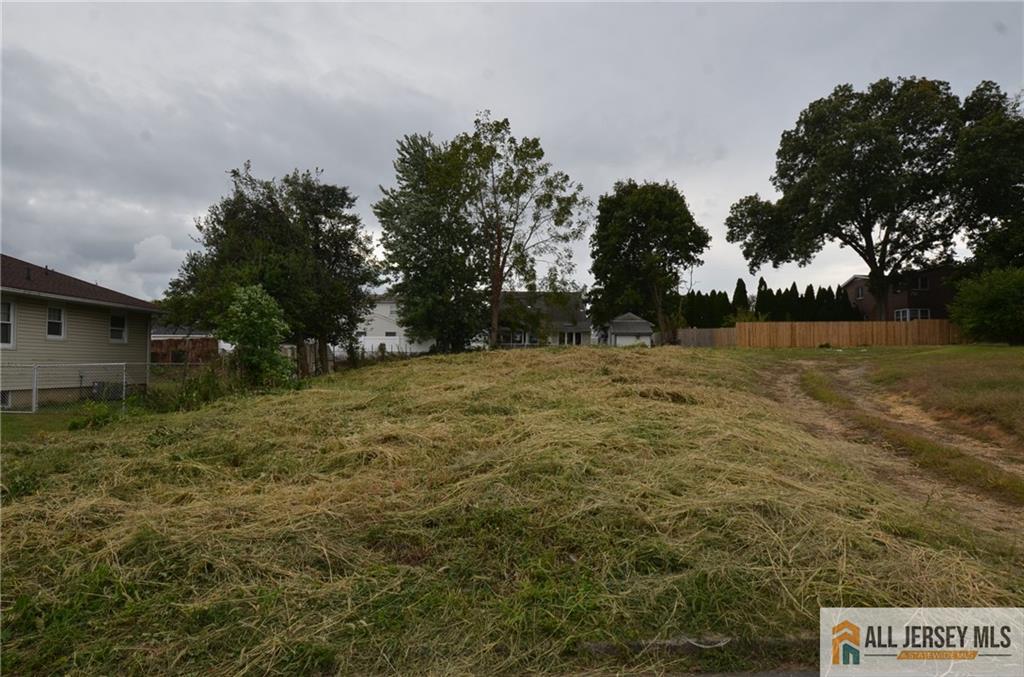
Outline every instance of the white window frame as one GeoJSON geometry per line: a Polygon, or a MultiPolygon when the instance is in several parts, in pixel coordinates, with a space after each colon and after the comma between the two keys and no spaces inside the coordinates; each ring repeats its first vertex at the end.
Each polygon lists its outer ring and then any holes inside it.
{"type": "Polygon", "coordinates": [[[126,313],[111,313],[108,322],[108,338],[110,343],[119,344],[125,344],[128,340],[128,317],[126,313]],[[113,338],[111,333],[114,329],[111,323],[114,317],[118,317],[124,319],[124,324],[122,328],[122,338],[118,339],[113,338]]]}
{"type": "Polygon", "coordinates": [[[856,299],[859,300],[863,300],[865,295],[864,294],[864,286],[862,285],[857,287],[856,292],[856,299]]]}
{"type": "Polygon", "coordinates": [[[894,321],[908,321],[920,319],[931,319],[930,308],[902,308],[894,311],[894,321]]]}
{"type": "Polygon", "coordinates": [[[0,348],[7,349],[14,349],[16,346],[16,304],[12,301],[2,301],[9,305],[9,318],[6,323],[10,325],[10,341],[6,343],[0,343],[0,348]]]}
{"type": "Polygon", "coordinates": [[[59,341],[65,340],[67,333],[67,312],[65,306],[53,305],[47,306],[46,318],[44,329],[46,340],[59,341]],[[50,310],[58,310],[62,313],[60,322],[61,328],[61,335],[50,335],[49,330],[50,318],[50,310]]]}

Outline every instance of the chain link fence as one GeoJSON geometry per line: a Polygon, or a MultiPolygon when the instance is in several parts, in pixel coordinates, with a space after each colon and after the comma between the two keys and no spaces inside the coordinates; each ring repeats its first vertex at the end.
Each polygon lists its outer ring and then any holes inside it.
{"type": "Polygon", "coordinates": [[[124,409],[129,403],[152,404],[165,408],[177,408],[183,392],[194,386],[198,377],[216,385],[224,376],[223,365],[206,363],[202,364],[95,363],[91,364],[13,364],[0,366],[0,408],[6,413],[22,413],[76,411],[88,403],[104,403],[124,409]]]}

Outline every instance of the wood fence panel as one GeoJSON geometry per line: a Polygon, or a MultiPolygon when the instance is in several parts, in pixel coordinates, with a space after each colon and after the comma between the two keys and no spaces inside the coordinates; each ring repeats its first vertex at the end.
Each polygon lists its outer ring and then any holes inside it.
{"type": "MultiPolygon", "coordinates": [[[[737,323],[732,335],[732,345],[757,348],[788,348],[793,347],[812,348],[826,344],[837,347],[874,346],[942,345],[962,343],[963,338],[958,328],[948,320],[941,319],[932,320],[840,322],[771,322],[737,323]]],[[[721,330],[683,330],[688,331],[725,331],[721,330]]]]}
{"type": "Polygon", "coordinates": [[[688,328],[678,330],[677,337],[679,344],[685,347],[733,347],[737,345],[737,333],[735,328],[688,328]]]}

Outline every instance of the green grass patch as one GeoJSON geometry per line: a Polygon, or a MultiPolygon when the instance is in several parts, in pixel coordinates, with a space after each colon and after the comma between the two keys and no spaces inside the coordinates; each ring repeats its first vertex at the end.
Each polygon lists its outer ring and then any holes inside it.
{"type": "Polygon", "coordinates": [[[816,646],[797,643],[766,649],[758,640],[815,635],[819,606],[1020,606],[1024,600],[1024,577],[1014,536],[971,523],[939,499],[924,506],[860,467],[856,443],[820,440],[796,423],[761,380],[775,358],[742,351],[578,349],[482,352],[384,363],[315,380],[304,390],[222,398],[195,410],[127,417],[113,425],[49,434],[4,446],[4,482],[18,480],[3,502],[3,667],[12,674],[85,673],[437,674],[446,673],[688,672],[817,664],[816,646]],[[676,637],[735,637],[727,648],[695,656],[634,648],[668,646],[676,637]]]}
{"type": "Polygon", "coordinates": [[[876,416],[859,409],[854,401],[835,390],[831,380],[823,374],[814,370],[807,370],[801,374],[801,384],[806,393],[815,399],[827,404],[841,408],[862,427],[876,434],[910,456],[918,466],[932,472],[948,481],[980,490],[992,496],[1015,505],[1024,505],[1024,478],[1009,472],[985,460],[964,452],[954,447],[936,442],[876,416]]]}

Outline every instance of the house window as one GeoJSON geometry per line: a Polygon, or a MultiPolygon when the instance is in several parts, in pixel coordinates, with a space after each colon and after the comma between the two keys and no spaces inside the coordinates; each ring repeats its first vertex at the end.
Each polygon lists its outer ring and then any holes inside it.
{"type": "Polygon", "coordinates": [[[122,315],[111,315],[109,323],[109,335],[110,341],[124,343],[127,339],[127,329],[126,316],[122,315]]]}
{"type": "Polygon", "coordinates": [[[367,334],[366,331],[357,331],[356,334],[356,336],[360,338],[365,337],[366,337],[367,334]]]}
{"type": "Polygon", "coordinates": [[[928,278],[924,276],[919,276],[914,279],[914,282],[912,288],[914,290],[928,290],[929,287],[928,278]]]}
{"type": "Polygon", "coordinates": [[[858,286],[856,290],[856,300],[860,300],[864,299],[864,287],[862,286],[858,286]]]}
{"type": "Polygon", "coordinates": [[[582,332],[559,332],[559,345],[582,345],[582,332]]]}
{"type": "Polygon", "coordinates": [[[64,309],[57,307],[48,307],[46,334],[46,338],[59,339],[65,338],[65,326],[64,309]]]}
{"type": "Polygon", "coordinates": [[[896,321],[907,321],[919,319],[930,319],[930,308],[906,308],[904,309],[899,309],[894,312],[894,317],[896,321]]]}
{"type": "Polygon", "coordinates": [[[386,331],[385,333],[385,337],[397,337],[397,332],[393,331],[386,331]]]}
{"type": "Polygon", "coordinates": [[[14,346],[14,305],[10,302],[2,302],[0,305],[0,345],[7,346],[14,346]]]}

